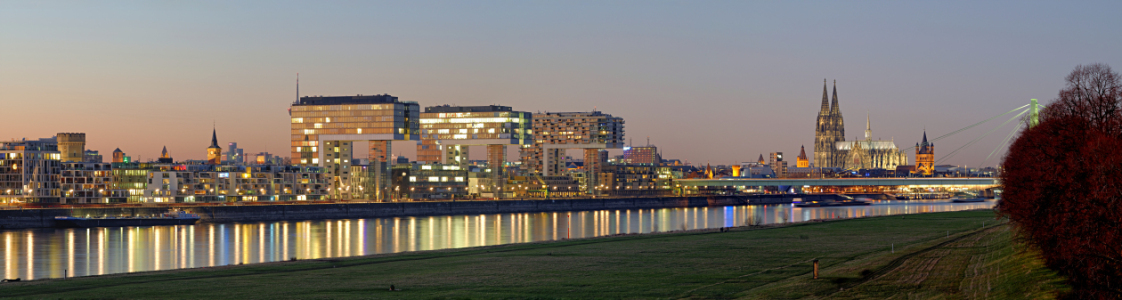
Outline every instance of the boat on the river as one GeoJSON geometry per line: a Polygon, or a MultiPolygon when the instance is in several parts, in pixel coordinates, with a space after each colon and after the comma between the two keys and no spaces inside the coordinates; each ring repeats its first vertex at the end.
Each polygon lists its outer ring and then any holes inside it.
{"type": "Polygon", "coordinates": [[[965,198],[953,197],[950,199],[952,203],[971,203],[980,202],[984,202],[987,200],[984,198],[965,198]]]}
{"type": "Polygon", "coordinates": [[[846,200],[842,201],[832,200],[825,200],[821,201],[813,201],[796,204],[797,207],[829,207],[852,206],[864,206],[871,205],[871,203],[867,201],[859,200],[846,200]]]}
{"type": "Polygon", "coordinates": [[[99,227],[145,226],[166,225],[193,225],[200,219],[199,215],[190,213],[180,210],[174,211],[154,216],[142,216],[120,217],[109,216],[97,217],[85,217],[59,216],[55,217],[56,224],[60,227],[82,228],[99,227]]]}

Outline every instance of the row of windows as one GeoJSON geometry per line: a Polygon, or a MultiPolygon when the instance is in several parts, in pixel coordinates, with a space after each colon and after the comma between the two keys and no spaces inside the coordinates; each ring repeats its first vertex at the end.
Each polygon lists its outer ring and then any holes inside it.
{"type": "Polygon", "coordinates": [[[361,122],[345,123],[341,122],[323,123],[314,123],[292,124],[291,129],[294,130],[309,129],[332,128],[367,128],[372,130],[376,128],[389,128],[404,127],[404,124],[399,122],[392,122],[392,120],[385,122],[361,122]]]}
{"type": "Polygon", "coordinates": [[[455,123],[522,123],[523,119],[515,117],[516,118],[504,117],[484,117],[480,118],[452,118],[420,119],[419,124],[432,124],[455,123]]]}
{"type": "MultiPolygon", "coordinates": [[[[394,128],[324,128],[320,129],[293,129],[291,133],[292,133],[294,141],[302,141],[305,135],[309,136],[308,139],[311,140],[317,139],[312,135],[329,134],[391,134],[395,133],[394,128]]],[[[413,131],[403,128],[396,128],[396,134],[406,134],[413,131]]]]}
{"type": "MultiPolygon", "coordinates": [[[[426,181],[421,182],[449,182],[449,176],[429,176],[426,181]]],[[[456,176],[451,178],[455,182],[464,182],[464,177],[460,176],[456,176]]],[[[410,182],[418,182],[417,176],[410,176],[409,179],[410,182]]],[[[422,177],[423,180],[427,177],[422,177]]]]}
{"type": "Polygon", "coordinates": [[[459,129],[429,129],[421,131],[424,134],[434,134],[467,133],[471,133],[475,134],[480,133],[507,133],[510,131],[506,128],[473,128],[469,129],[465,128],[459,129]]]}
{"type": "Polygon", "coordinates": [[[493,134],[481,133],[479,134],[447,134],[431,135],[426,138],[431,139],[449,140],[453,139],[457,140],[468,139],[506,139],[510,137],[503,137],[508,134],[495,133],[493,134]]]}
{"type": "MultiPolygon", "coordinates": [[[[57,153],[27,153],[28,159],[37,159],[60,160],[61,158],[61,154],[57,153]]],[[[21,160],[25,157],[23,153],[9,153],[5,154],[0,154],[0,159],[6,158],[13,160],[21,160]]]]}
{"type": "Polygon", "coordinates": [[[420,118],[473,118],[496,117],[506,117],[525,118],[529,118],[530,113],[522,112],[457,112],[453,113],[421,113],[420,118]]]}
{"type": "Polygon", "coordinates": [[[391,114],[364,114],[366,113],[353,116],[336,116],[314,117],[295,117],[291,118],[291,124],[308,123],[318,123],[341,122],[354,122],[378,120],[391,121],[395,120],[404,121],[403,118],[399,118],[391,114]]]}
{"type": "Polygon", "coordinates": [[[472,128],[522,128],[522,124],[512,123],[422,123],[418,128],[427,129],[449,129],[472,128]]]}

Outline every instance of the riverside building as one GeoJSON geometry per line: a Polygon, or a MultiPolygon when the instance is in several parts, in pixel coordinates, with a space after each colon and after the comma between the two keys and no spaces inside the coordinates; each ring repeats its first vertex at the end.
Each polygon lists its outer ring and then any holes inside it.
{"type": "Polygon", "coordinates": [[[637,147],[624,147],[622,158],[620,159],[620,163],[627,164],[631,164],[650,165],[657,166],[661,164],[661,156],[657,151],[657,147],[650,145],[637,147]]]}
{"type": "Polygon", "coordinates": [[[5,142],[0,142],[0,190],[4,203],[58,203],[60,199],[61,154],[58,149],[57,137],[52,137],[30,141],[26,140],[5,142]]]}
{"type": "Polygon", "coordinates": [[[189,165],[153,164],[142,167],[147,170],[141,202],[156,203],[223,202],[301,201],[322,199],[329,194],[329,186],[325,175],[316,167],[253,165],[189,165]]]}
{"type": "Polygon", "coordinates": [[[63,162],[60,177],[61,199],[60,203],[70,204],[105,203],[125,203],[129,195],[128,190],[114,189],[113,184],[112,168],[111,163],[82,162],[63,162]]]}
{"type": "Polygon", "coordinates": [[[232,165],[211,164],[215,161],[199,161],[193,164],[173,163],[165,148],[158,162],[131,162],[119,151],[120,162],[107,163],[74,161],[63,163],[58,136],[32,141],[0,142],[0,203],[52,203],[63,204],[114,203],[284,201],[319,200],[328,195],[330,182],[321,168],[313,166],[232,165]]]}
{"type": "Polygon", "coordinates": [[[491,185],[483,189],[482,193],[488,194],[503,190],[506,179],[503,169],[507,152],[507,145],[525,145],[533,143],[532,115],[528,112],[513,111],[511,107],[494,105],[486,106],[442,106],[425,107],[425,112],[420,114],[421,141],[417,150],[419,162],[459,165],[461,169],[469,165],[469,150],[471,146],[485,146],[491,185]]]}
{"type": "Polygon", "coordinates": [[[359,96],[301,97],[290,106],[291,128],[291,163],[300,166],[320,166],[327,171],[336,196],[342,198],[353,198],[358,197],[379,200],[386,199],[391,180],[389,174],[391,164],[392,140],[419,140],[419,107],[416,102],[404,101],[389,95],[357,95],[359,96]],[[355,141],[368,141],[370,166],[364,171],[377,180],[368,181],[368,186],[354,186],[350,184],[354,162],[352,150],[355,141]],[[362,191],[357,194],[343,195],[348,191],[362,191]]]}
{"type": "Polygon", "coordinates": [[[522,168],[528,172],[540,173],[546,176],[562,175],[566,167],[563,159],[567,149],[584,149],[584,170],[586,177],[584,189],[585,193],[596,193],[598,184],[596,180],[599,175],[601,160],[600,150],[622,148],[624,144],[624,119],[597,111],[592,112],[567,112],[536,114],[533,119],[534,144],[524,145],[521,150],[522,168]]]}

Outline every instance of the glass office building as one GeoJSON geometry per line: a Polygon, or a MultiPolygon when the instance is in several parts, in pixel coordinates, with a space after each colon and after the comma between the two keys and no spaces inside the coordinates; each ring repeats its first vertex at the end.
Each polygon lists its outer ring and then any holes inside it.
{"type": "Polygon", "coordinates": [[[384,189],[389,186],[389,169],[392,140],[419,140],[419,106],[416,102],[404,101],[389,95],[357,95],[359,96],[302,97],[290,107],[291,124],[291,163],[302,166],[322,166],[333,176],[332,185],[335,190],[348,188],[375,191],[373,198],[383,199],[384,189]],[[372,181],[369,187],[342,186],[350,184],[350,167],[354,162],[350,148],[354,141],[369,141],[368,158],[375,167],[373,171],[379,180],[372,181]]]}

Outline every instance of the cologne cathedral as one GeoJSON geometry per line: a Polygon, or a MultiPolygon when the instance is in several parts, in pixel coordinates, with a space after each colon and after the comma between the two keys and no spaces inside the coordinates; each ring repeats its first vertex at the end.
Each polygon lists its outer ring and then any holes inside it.
{"type": "Polygon", "coordinates": [[[822,168],[836,168],[849,170],[866,169],[894,169],[899,165],[907,165],[907,155],[890,140],[872,140],[871,121],[867,118],[864,140],[859,138],[851,142],[845,141],[844,123],[838,100],[835,81],[832,94],[832,102],[828,97],[825,79],[821,107],[816,128],[816,138],[814,151],[815,165],[822,168]]]}

